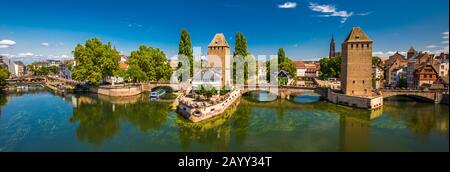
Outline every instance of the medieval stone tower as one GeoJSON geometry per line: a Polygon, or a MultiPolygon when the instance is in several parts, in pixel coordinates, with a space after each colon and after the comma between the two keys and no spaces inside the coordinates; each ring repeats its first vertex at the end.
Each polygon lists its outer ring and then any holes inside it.
{"type": "Polygon", "coordinates": [[[227,42],[224,35],[225,34],[219,33],[217,34],[216,34],[211,42],[208,46],[208,67],[213,68],[221,69],[221,80],[222,85],[231,85],[231,70],[230,47],[227,42]]]}
{"type": "Polygon", "coordinates": [[[372,95],[372,45],[373,41],[364,33],[360,27],[354,27],[346,39],[342,44],[342,66],[341,70],[342,76],[342,89],[343,93],[347,95],[358,96],[363,96],[368,97],[372,95]]]}

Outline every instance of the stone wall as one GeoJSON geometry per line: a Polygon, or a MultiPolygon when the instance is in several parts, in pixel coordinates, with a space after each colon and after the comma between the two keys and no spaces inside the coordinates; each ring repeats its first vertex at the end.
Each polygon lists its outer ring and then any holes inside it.
{"type": "Polygon", "coordinates": [[[330,102],[341,105],[365,109],[375,109],[382,108],[383,104],[383,98],[382,96],[370,97],[362,97],[352,96],[336,93],[329,89],[328,92],[327,98],[330,102]]]}
{"type": "Polygon", "coordinates": [[[227,108],[228,108],[238,100],[240,99],[241,95],[241,94],[240,90],[236,90],[230,93],[230,94],[224,101],[214,105],[205,107],[198,108],[194,108],[181,102],[179,104],[177,112],[181,114],[181,115],[190,120],[193,122],[197,122],[205,120],[213,117],[220,114],[224,113],[227,108]]]}
{"type": "Polygon", "coordinates": [[[89,89],[90,92],[108,96],[117,97],[133,96],[138,95],[142,93],[142,88],[138,86],[133,86],[133,87],[115,88],[109,88],[103,87],[105,88],[100,87],[92,88],[89,89]]]}

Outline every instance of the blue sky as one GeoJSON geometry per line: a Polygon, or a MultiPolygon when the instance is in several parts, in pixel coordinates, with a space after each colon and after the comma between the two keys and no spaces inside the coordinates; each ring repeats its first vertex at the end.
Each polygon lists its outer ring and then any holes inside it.
{"type": "Polygon", "coordinates": [[[201,46],[204,51],[215,33],[224,33],[233,48],[235,32],[243,32],[247,38],[250,52],[255,55],[275,55],[278,48],[284,47],[289,57],[296,59],[309,60],[327,56],[330,37],[334,33],[338,50],[341,43],[353,26],[360,26],[374,41],[374,53],[384,57],[395,51],[406,51],[412,45],[421,51],[448,51],[449,0],[289,0],[290,2],[283,0],[167,0],[162,1],[126,0],[66,0],[62,1],[52,0],[0,0],[2,14],[0,18],[0,53],[28,62],[48,58],[73,57],[71,52],[75,45],[93,37],[98,37],[105,42],[110,41],[124,54],[128,54],[142,44],[160,48],[170,57],[175,56],[178,50],[179,34],[182,28],[187,28],[191,35],[193,46],[201,46]]]}

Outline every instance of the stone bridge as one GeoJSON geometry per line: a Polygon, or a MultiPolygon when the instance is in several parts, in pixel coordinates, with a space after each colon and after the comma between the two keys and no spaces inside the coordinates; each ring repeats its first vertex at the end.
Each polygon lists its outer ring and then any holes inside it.
{"type": "Polygon", "coordinates": [[[416,98],[436,103],[439,103],[448,102],[448,90],[425,91],[420,90],[379,90],[379,91],[384,98],[387,98],[395,96],[406,96],[416,98]]]}
{"type": "Polygon", "coordinates": [[[47,76],[46,78],[46,82],[51,82],[56,83],[54,82],[63,83],[66,85],[76,86],[79,85],[84,84],[84,82],[73,80],[62,78],[50,76],[47,76]]]}
{"type": "Polygon", "coordinates": [[[267,85],[260,85],[258,86],[242,86],[238,87],[241,89],[242,94],[245,94],[249,92],[258,91],[265,91],[270,92],[279,96],[280,98],[285,99],[290,99],[291,94],[292,95],[306,93],[315,93],[319,94],[323,97],[326,97],[326,93],[327,91],[325,89],[308,87],[287,86],[267,85]]]}

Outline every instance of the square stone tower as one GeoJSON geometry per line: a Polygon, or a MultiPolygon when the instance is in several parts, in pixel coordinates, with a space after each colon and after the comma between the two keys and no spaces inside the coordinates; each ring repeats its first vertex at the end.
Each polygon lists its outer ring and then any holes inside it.
{"type": "Polygon", "coordinates": [[[370,97],[372,94],[372,45],[373,41],[364,33],[360,27],[354,27],[346,39],[342,44],[342,62],[341,66],[342,82],[342,90],[344,94],[353,96],[357,96],[370,97]]]}
{"type": "Polygon", "coordinates": [[[208,67],[213,68],[221,68],[221,80],[222,85],[231,85],[231,60],[230,47],[227,42],[223,33],[220,33],[216,34],[211,42],[208,46],[208,67]]]}

